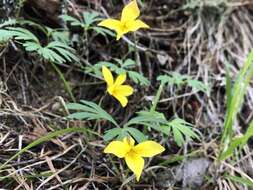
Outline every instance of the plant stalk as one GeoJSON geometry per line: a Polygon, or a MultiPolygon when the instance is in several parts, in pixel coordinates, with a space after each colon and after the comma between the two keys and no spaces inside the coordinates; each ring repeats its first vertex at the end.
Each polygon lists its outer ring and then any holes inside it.
{"type": "Polygon", "coordinates": [[[70,86],[66,80],[64,76],[57,66],[54,64],[56,63],[50,62],[52,66],[55,70],[59,76],[62,81],[63,81],[65,89],[69,95],[73,102],[76,102],[76,100],[73,94],[70,86]]]}

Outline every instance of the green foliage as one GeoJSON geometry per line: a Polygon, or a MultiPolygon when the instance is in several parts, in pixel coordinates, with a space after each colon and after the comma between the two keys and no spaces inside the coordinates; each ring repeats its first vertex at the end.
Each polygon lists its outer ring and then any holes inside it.
{"type": "Polygon", "coordinates": [[[130,136],[134,137],[137,141],[139,143],[147,140],[147,139],[144,133],[143,133],[139,130],[135,128],[130,127],[127,127],[123,129],[128,132],[130,135],[130,136]]]}
{"type": "Polygon", "coordinates": [[[50,62],[60,77],[63,82],[67,92],[68,92],[72,100],[72,101],[76,101],[71,91],[71,88],[68,83],[65,79],[62,73],[55,64],[62,64],[66,62],[79,62],[79,58],[75,54],[75,50],[69,46],[66,40],[60,32],[56,33],[56,30],[51,29],[47,27],[43,27],[40,25],[31,21],[25,20],[18,20],[20,21],[13,20],[9,20],[4,23],[1,26],[5,28],[0,29],[0,43],[9,41],[11,39],[20,44],[24,47],[25,51],[38,54],[41,58],[50,62]],[[38,38],[29,30],[23,27],[6,27],[14,24],[19,25],[26,25],[33,28],[38,29],[44,33],[48,39],[47,45],[43,46],[38,38]],[[53,39],[50,42],[50,37],[53,39]]]}
{"type": "Polygon", "coordinates": [[[140,131],[137,129],[131,127],[127,127],[121,128],[119,126],[112,116],[109,114],[98,105],[94,103],[89,101],[82,100],[80,101],[82,104],[77,103],[73,103],[67,104],[67,108],[70,110],[77,110],[77,112],[71,114],[67,117],[68,119],[89,120],[105,120],[109,121],[117,127],[109,130],[108,130],[104,136],[104,140],[107,141],[111,140],[114,138],[120,139],[120,140],[127,136],[131,135],[132,136],[139,142],[143,142],[146,138],[144,134],[140,131]]]}
{"type": "Polygon", "coordinates": [[[240,184],[247,185],[245,186],[252,187],[253,189],[253,180],[249,178],[242,177],[230,175],[226,175],[225,178],[231,180],[240,184]]]}
{"type": "Polygon", "coordinates": [[[237,148],[238,148],[242,149],[247,143],[250,138],[253,137],[253,121],[251,121],[250,125],[247,130],[245,134],[243,136],[239,137],[233,138],[229,144],[229,145],[226,151],[223,151],[219,158],[221,160],[223,160],[227,158],[232,155],[237,148]]]}
{"type": "Polygon", "coordinates": [[[193,132],[192,128],[193,126],[189,123],[179,118],[176,118],[168,122],[163,114],[155,111],[149,112],[151,111],[144,111],[138,112],[136,117],[134,117],[124,124],[121,129],[112,116],[109,114],[98,105],[92,102],[81,100],[81,104],[77,103],[71,103],[66,106],[70,110],[76,110],[77,112],[71,114],[67,117],[68,119],[89,120],[101,120],[101,119],[109,121],[117,127],[106,131],[104,138],[105,141],[109,141],[115,138],[120,139],[120,140],[127,136],[131,136],[135,138],[139,142],[145,141],[147,136],[143,132],[136,128],[130,127],[131,126],[136,126],[140,125],[151,128],[168,136],[169,136],[171,131],[176,142],[178,146],[182,146],[185,141],[185,139],[189,139],[198,138],[197,134],[193,132]]]}
{"type": "Polygon", "coordinates": [[[164,132],[165,130],[165,134],[169,134],[171,130],[173,133],[173,135],[174,139],[178,146],[182,146],[186,140],[199,139],[198,135],[192,130],[193,126],[193,125],[189,123],[184,120],[179,118],[175,118],[167,123],[166,125],[162,126],[163,130],[164,132]]]}
{"type": "Polygon", "coordinates": [[[147,140],[146,135],[144,133],[139,130],[135,128],[129,127],[125,127],[123,128],[114,128],[106,131],[105,136],[104,134],[104,139],[105,141],[109,141],[115,138],[119,140],[121,140],[125,137],[127,136],[131,136],[139,143],[143,142],[143,141],[147,140]]]}
{"type": "Polygon", "coordinates": [[[15,25],[17,23],[16,19],[9,19],[0,24],[0,28],[4,28],[3,27],[15,25]]]}
{"type": "Polygon", "coordinates": [[[105,136],[104,134],[103,138],[105,141],[109,141],[117,137],[118,135],[119,137],[122,133],[122,128],[112,128],[114,129],[107,130],[105,136]]]}
{"type": "Polygon", "coordinates": [[[0,25],[0,43],[4,43],[8,41],[8,40],[12,38],[12,34],[7,30],[2,28],[9,26],[14,25],[16,24],[16,20],[14,19],[10,19],[8,20],[7,20],[1,24],[0,25]]]}
{"type": "Polygon", "coordinates": [[[0,41],[4,41],[8,40],[12,38],[18,42],[24,47],[27,52],[34,52],[41,56],[42,58],[51,62],[57,63],[60,64],[73,61],[78,62],[79,58],[74,54],[75,50],[64,43],[63,43],[59,41],[53,41],[49,42],[46,46],[42,46],[39,40],[33,33],[28,30],[24,28],[18,27],[8,27],[0,30],[0,41]]]}
{"type": "Polygon", "coordinates": [[[80,102],[83,104],[75,103],[71,103],[67,105],[67,108],[70,110],[77,110],[78,112],[73,113],[68,116],[67,118],[70,119],[76,119],[81,120],[85,119],[90,120],[95,120],[102,119],[107,120],[114,124],[114,125],[118,127],[119,126],[115,120],[114,120],[110,114],[109,114],[98,105],[94,103],[89,101],[81,100],[80,102]]]}
{"type": "Polygon", "coordinates": [[[93,26],[94,23],[101,20],[101,18],[99,18],[99,14],[96,12],[84,12],[82,15],[81,21],[71,16],[67,15],[61,15],[61,17],[64,21],[68,23],[69,22],[71,26],[77,26],[82,28],[86,31],[91,30],[97,31],[96,32],[105,36],[108,34],[112,36],[114,36],[114,34],[109,30],[102,27],[97,26],[93,26]]]}
{"type": "MultiPolygon", "coordinates": [[[[231,155],[231,151],[233,151],[238,145],[236,144],[241,142],[237,139],[233,142],[232,139],[234,133],[233,129],[234,119],[235,121],[237,115],[241,108],[243,101],[245,95],[251,79],[253,75],[253,50],[252,50],[247,59],[245,63],[233,85],[227,69],[226,81],[227,103],[227,109],[225,121],[223,134],[222,135],[222,139],[221,141],[223,145],[220,155],[221,158],[224,159],[228,156],[231,155]]],[[[251,129],[251,127],[248,128],[251,129]]],[[[250,134],[252,133],[247,133],[250,134]]]]}
{"type": "Polygon", "coordinates": [[[140,111],[142,112],[138,112],[138,115],[127,122],[123,127],[127,127],[131,125],[142,125],[155,130],[162,133],[167,136],[170,136],[172,130],[173,137],[178,146],[182,146],[183,144],[186,140],[197,139],[199,138],[197,134],[192,130],[193,125],[180,118],[176,118],[170,121],[167,121],[167,120],[163,114],[155,111],[140,111]]]}
{"type": "Polygon", "coordinates": [[[79,58],[74,54],[75,50],[67,45],[61,42],[57,41],[51,41],[47,46],[43,47],[41,47],[38,51],[39,54],[46,59],[47,59],[53,62],[61,64],[61,63],[70,62],[72,61],[79,62],[79,58]]]}
{"type": "Polygon", "coordinates": [[[147,111],[141,111],[136,113],[139,114],[135,117],[129,120],[124,126],[126,127],[132,125],[136,125],[140,124],[149,127],[153,128],[153,125],[158,125],[166,123],[167,121],[164,115],[164,114],[154,111],[151,112],[147,111]]]}
{"type": "Polygon", "coordinates": [[[4,43],[8,41],[8,40],[12,38],[12,34],[10,34],[8,30],[2,29],[0,29],[0,43],[4,43]]]}
{"type": "Polygon", "coordinates": [[[131,59],[127,59],[124,61],[120,59],[115,59],[116,63],[109,62],[103,61],[97,63],[97,64],[86,67],[86,72],[89,73],[94,73],[96,77],[100,78],[102,76],[101,69],[102,71],[102,66],[107,66],[110,70],[115,72],[117,74],[126,73],[133,82],[142,86],[148,86],[150,83],[148,79],[141,74],[135,71],[134,70],[134,69],[137,65],[135,61],[131,59]]]}
{"type": "Polygon", "coordinates": [[[68,45],[70,44],[70,32],[66,30],[62,30],[52,29],[48,27],[46,28],[48,36],[50,36],[51,37],[53,41],[57,41],[65,44],[68,45]]]}
{"type": "Polygon", "coordinates": [[[179,73],[175,72],[172,72],[167,75],[161,75],[156,79],[158,80],[162,83],[166,84],[170,86],[174,86],[174,85],[178,88],[180,88],[185,85],[186,85],[192,88],[198,90],[196,91],[201,91],[207,94],[208,95],[210,94],[210,90],[208,86],[207,86],[202,82],[198,80],[192,79],[193,78],[187,75],[183,75],[179,73]]]}
{"type": "Polygon", "coordinates": [[[13,31],[17,31],[16,34],[14,32],[14,39],[18,40],[22,40],[26,41],[22,44],[24,46],[26,51],[31,52],[35,52],[37,53],[46,60],[51,61],[55,63],[61,64],[67,61],[71,62],[72,61],[77,61],[78,63],[79,59],[75,56],[74,52],[74,49],[61,42],[57,41],[53,41],[49,43],[44,47],[42,46],[36,36],[35,37],[32,33],[25,29],[19,28],[12,28],[13,31]]]}

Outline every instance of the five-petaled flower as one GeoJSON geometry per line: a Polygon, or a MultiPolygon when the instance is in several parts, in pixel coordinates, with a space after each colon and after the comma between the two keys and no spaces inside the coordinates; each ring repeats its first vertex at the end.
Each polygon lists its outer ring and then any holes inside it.
{"type": "Polygon", "coordinates": [[[116,31],[117,35],[117,40],[118,40],[125,34],[129,32],[133,32],[136,31],[141,28],[149,28],[149,26],[137,18],[139,17],[140,13],[136,0],[133,0],[133,1],[126,5],[123,10],[121,15],[121,19],[119,20],[109,18],[104,20],[97,25],[102,26],[103,26],[116,31]]]}
{"type": "Polygon", "coordinates": [[[124,158],[128,167],[129,167],[131,171],[135,174],[137,181],[139,181],[142,171],[144,167],[144,161],[143,157],[152,157],[158,154],[159,154],[165,150],[164,147],[157,143],[153,141],[145,141],[135,146],[135,141],[130,137],[126,137],[121,141],[113,141],[110,143],[108,145],[104,150],[104,153],[111,153],[120,158],[124,158]]]}
{"type": "Polygon", "coordinates": [[[107,92],[111,95],[115,97],[121,104],[124,108],[127,105],[128,101],[127,96],[128,96],[132,95],[134,90],[133,89],[131,86],[127,85],[121,85],[125,82],[126,78],[126,74],[121,74],[116,78],[115,83],[113,77],[113,76],[111,72],[107,67],[103,66],[102,69],[103,77],[107,84],[107,92]]]}

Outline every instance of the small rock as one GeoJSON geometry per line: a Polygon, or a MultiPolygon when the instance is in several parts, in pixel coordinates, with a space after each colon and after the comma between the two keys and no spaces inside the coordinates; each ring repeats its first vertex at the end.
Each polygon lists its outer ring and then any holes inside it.
{"type": "Polygon", "coordinates": [[[181,182],[183,185],[183,187],[189,187],[195,189],[199,187],[203,184],[205,175],[206,175],[208,167],[210,166],[211,162],[206,158],[197,158],[199,159],[194,159],[186,161],[183,165],[177,166],[167,169],[164,171],[159,173],[157,177],[158,180],[159,178],[159,181],[157,181],[157,185],[163,188],[168,188],[173,187],[176,183],[181,182]]]}
{"type": "Polygon", "coordinates": [[[167,63],[171,63],[172,59],[173,60],[168,54],[162,53],[164,54],[157,54],[157,58],[159,62],[161,65],[165,65],[167,63]]]}
{"type": "Polygon", "coordinates": [[[52,108],[52,112],[53,110],[55,112],[60,110],[62,106],[61,105],[59,102],[55,102],[52,106],[51,110],[52,108]]]}
{"type": "Polygon", "coordinates": [[[203,184],[205,175],[206,175],[207,170],[210,165],[211,162],[208,159],[204,158],[199,158],[201,159],[190,160],[185,163],[183,169],[183,186],[186,187],[197,188],[201,186],[203,184]]]}

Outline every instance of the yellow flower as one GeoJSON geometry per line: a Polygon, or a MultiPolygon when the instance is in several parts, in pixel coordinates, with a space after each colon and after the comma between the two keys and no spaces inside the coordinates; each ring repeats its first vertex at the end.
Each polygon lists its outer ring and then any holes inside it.
{"type": "Polygon", "coordinates": [[[143,157],[152,157],[158,154],[159,154],[165,150],[164,147],[157,143],[153,141],[145,141],[135,146],[135,141],[131,138],[126,137],[121,141],[113,141],[105,148],[104,153],[111,153],[120,158],[124,158],[128,167],[129,167],[131,171],[135,174],[137,181],[139,181],[142,171],[144,167],[144,161],[143,157]]]}
{"type": "Polygon", "coordinates": [[[131,86],[127,85],[121,85],[125,82],[126,78],[126,74],[121,74],[116,78],[115,83],[111,72],[107,67],[103,66],[102,69],[103,77],[107,84],[107,92],[111,95],[115,97],[121,104],[124,108],[127,105],[128,101],[129,100],[125,97],[132,95],[134,90],[133,89],[131,86]]]}
{"type": "Polygon", "coordinates": [[[141,28],[149,28],[149,26],[137,18],[139,17],[140,13],[136,0],[134,0],[125,6],[122,12],[120,20],[112,19],[106,19],[101,22],[97,25],[102,26],[103,26],[116,31],[117,35],[117,40],[118,40],[125,34],[131,31],[132,32],[136,31],[141,28]]]}

